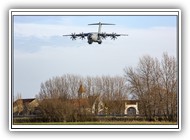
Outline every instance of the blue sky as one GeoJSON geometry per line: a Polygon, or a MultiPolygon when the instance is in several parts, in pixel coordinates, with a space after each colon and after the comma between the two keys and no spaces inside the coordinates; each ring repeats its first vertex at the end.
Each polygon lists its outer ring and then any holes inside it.
{"type": "Polygon", "coordinates": [[[148,28],[156,26],[176,26],[176,16],[169,16],[165,15],[167,16],[15,16],[14,18],[14,22],[17,23],[28,23],[43,24],[47,24],[62,25],[66,23],[67,24],[76,25],[76,24],[80,26],[86,26],[87,24],[86,20],[87,21],[94,22],[100,22],[98,21],[111,23],[113,22],[116,24],[120,23],[118,24],[121,26],[127,26],[130,28],[148,28]]]}
{"type": "Polygon", "coordinates": [[[176,56],[177,48],[176,43],[177,41],[176,16],[14,16],[14,85],[14,94],[21,93],[24,98],[34,97],[39,91],[41,82],[43,82],[54,76],[60,76],[64,74],[78,74],[84,76],[119,75],[123,75],[123,69],[127,66],[136,66],[140,57],[147,55],[160,59],[163,53],[167,51],[169,55],[176,56]],[[89,23],[95,23],[98,22],[114,23],[114,26],[102,26],[102,32],[112,33],[112,32],[129,34],[129,37],[120,37],[114,41],[110,39],[103,40],[102,44],[100,45],[96,43],[89,45],[86,40],[79,40],[73,41],[68,37],[62,37],[63,34],[97,31],[98,27],[96,26],[88,26],[89,23]]]}

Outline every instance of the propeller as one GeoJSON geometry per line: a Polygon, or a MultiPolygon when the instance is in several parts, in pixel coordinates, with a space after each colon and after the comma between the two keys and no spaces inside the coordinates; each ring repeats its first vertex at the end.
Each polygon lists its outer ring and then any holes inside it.
{"type": "Polygon", "coordinates": [[[111,37],[112,41],[113,40],[117,39],[116,33],[113,32],[110,37],[111,37]]]}
{"type": "Polygon", "coordinates": [[[72,33],[70,38],[73,40],[76,40],[77,37],[75,33],[72,33]]]}
{"type": "Polygon", "coordinates": [[[101,35],[102,39],[106,39],[107,37],[106,32],[102,33],[102,37],[101,35]]]}
{"type": "Polygon", "coordinates": [[[85,34],[82,32],[80,35],[80,39],[83,39],[81,40],[85,39],[85,34]]]}

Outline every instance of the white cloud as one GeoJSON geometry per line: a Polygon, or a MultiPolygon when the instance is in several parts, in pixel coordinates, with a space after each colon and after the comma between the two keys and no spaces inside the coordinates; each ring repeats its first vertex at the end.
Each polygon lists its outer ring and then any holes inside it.
{"type": "Polygon", "coordinates": [[[90,26],[86,26],[81,27],[77,26],[62,25],[44,24],[30,24],[26,23],[18,24],[20,23],[15,23],[14,26],[14,32],[16,36],[25,37],[33,36],[41,38],[44,37],[58,36],[62,36],[64,34],[69,34],[74,32],[76,33],[87,32],[91,29],[90,26]]]}

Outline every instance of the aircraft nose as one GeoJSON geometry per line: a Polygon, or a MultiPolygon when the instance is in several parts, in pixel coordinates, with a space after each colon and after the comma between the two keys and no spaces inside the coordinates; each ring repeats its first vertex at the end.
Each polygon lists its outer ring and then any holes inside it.
{"type": "Polygon", "coordinates": [[[89,39],[92,39],[92,35],[90,33],[88,36],[89,39]]]}

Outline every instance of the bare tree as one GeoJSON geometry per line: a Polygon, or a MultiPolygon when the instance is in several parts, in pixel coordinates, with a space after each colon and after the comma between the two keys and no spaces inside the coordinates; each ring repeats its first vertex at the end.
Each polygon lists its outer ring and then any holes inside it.
{"type": "Polygon", "coordinates": [[[77,92],[78,94],[79,83],[82,79],[82,78],[78,76],[72,75],[67,74],[60,77],[53,77],[53,78],[48,80],[44,83],[41,83],[41,88],[39,93],[37,96],[38,99],[40,103],[40,105],[39,107],[44,117],[50,121],[67,121],[71,115],[75,111],[72,104],[71,103],[67,101],[70,100],[74,99],[78,96],[77,92]]]}
{"type": "Polygon", "coordinates": [[[177,85],[177,67],[176,62],[174,57],[169,57],[167,53],[164,53],[163,56],[162,63],[161,61],[162,73],[162,86],[164,90],[163,92],[164,94],[164,99],[165,107],[164,114],[167,114],[165,115],[170,117],[167,119],[169,119],[173,120],[177,113],[177,85]]]}
{"type": "Polygon", "coordinates": [[[58,121],[63,120],[61,121],[66,121],[71,120],[68,118],[73,118],[73,121],[79,120],[79,115],[89,114],[89,109],[88,112],[84,105],[91,106],[91,110],[94,103],[96,99],[102,102],[102,107],[104,106],[103,103],[106,104],[107,110],[109,114],[115,113],[116,114],[120,114],[124,112],[124,104],[123,102],[127,97],[126,81],[125,81],[124,77],[116,76],[115,77],[105,76],[88,77],[84,78],[80,76],[76,75],[71,75],[67,74],[60,77],[54,77],[48,80],[41,84],[41,88],[39,93],[37,97],[40,103],[40,108],[43,115],[47,120],[52,121],[50,120],[58,121]],[[85,95],[83,99],[78,96],[78,91],[83,92],[85,88],[85,95]]]}
{"type": "Polygon", "coordinates": [[[139,110],[142,112],[140,113],[145,115],[150,119],[155,116],[158,115],[162,115],[164,114],[169,120],[168,116],[175,116],[177,103],[176,104],[177,98],[176,99],[177,89],[177,79],[176,77],[177,73],[176,68],[177,70],[176,62],[174,57],[169,57],[168,54],[164,53],[161,62],[159,62],[157,58],[153,58],[149,56],[145,56],[141,58],[140,58],[138,66],[134,69],[130,67],[124,69],[126,79],[130,86],[130,89],[133,94],[135,94],[140,101],[139,110]]]}

